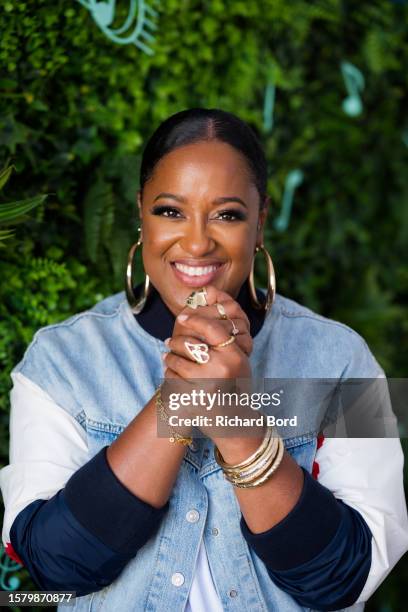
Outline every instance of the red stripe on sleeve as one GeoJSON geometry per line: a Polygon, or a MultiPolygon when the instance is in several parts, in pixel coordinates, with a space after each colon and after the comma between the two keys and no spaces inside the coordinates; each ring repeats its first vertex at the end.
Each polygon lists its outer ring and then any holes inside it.
{"type": "Polygon", "coordinates": [[[24,566],[23,562],[22,561],[15,551],[13,547],[9,541],[6,545],[5,552],[12,560],[24,566]]]}
{"type": "MultiPolygon", "coordinates": [[[[319,467],[319,463],[315,460],[313,463],[312,471],[312,475],[316,480],[318,479],[319,471],[320,471],[319,467]]],[[[324,439],[325,439],[323,434],[322,433],[318,435],[317,440],[317,451],[323,445],[324,439]]]]}

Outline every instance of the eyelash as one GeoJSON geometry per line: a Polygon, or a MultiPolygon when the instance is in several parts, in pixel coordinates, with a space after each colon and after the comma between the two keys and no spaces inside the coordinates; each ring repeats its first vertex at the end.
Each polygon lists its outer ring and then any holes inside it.
{"type": "MultiPolygon", "coordinates": [[[[152,214],[161,216],[165,216],[169,218],[179,218],[172,216],[162,214],[165,212],[172,211],[177,213],[181,212],[174,207],[168,206],[157,206],[152,210],[152,214]]],[[[219,213],[221,215],[226,215],[226,214],[235,216],[235,219],[223,219],[229,222],[235,221],[237,220],[241,221],[246,219],[246,215],[242,212],[238,210],[226,210],[219,213]]]]}

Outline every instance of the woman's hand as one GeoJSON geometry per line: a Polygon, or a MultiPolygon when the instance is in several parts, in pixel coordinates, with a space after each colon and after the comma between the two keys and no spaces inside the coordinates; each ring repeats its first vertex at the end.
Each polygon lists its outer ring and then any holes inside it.
{"type": "Polygon", "coordinates": [[[249,356],[252,352],[253,342],[250,332],[250,325],[248,317],[239,304],[228,294],[215,288],[209,284],[206,288],[208,306],[201,306],[194,310],[187,305],[179,314],[175,321],[172,337],[188,333],[197,338],[205,341],[205,337],[193,328],[188,329],[188,321],[181,322],[178,317],[184,314],[188,315],[197,314],[215,321],[224,327],[225,333],[224,340],[228,338],[233,328],[231,321],[222,319],[215,305],[217,303],[222,304],[228,317],[239,330],[235,343],[249,356]]]}
{"type": "MultiPolygon", "coordinates": [[[[212,286],[206,286],[208,305],[194,309],[187,306],[177,316],[172,338],[165,342],[171,351],[164,356],[165,379],[179,379],[163,386],[163,397],[169,397],[170,393],[179,397],[183,393],[191,394],[192,390],[213,394],[217,392],[239,392],[246,386],[251,378],[251,371],[249,359],[253,344],[249,331],[249,320],[237,302],[228,295],[212,286]],[[204,343],[208,345],[209,361],[202,364],[196,362],[185,346],[185,341],[195,345],[204,343]],[[231,321],[227,319],[220,319],[220,314],[215,306],[216,302],[223,304],[227,316],[232,319],[239,332],[234,342],[224,347],[213,347],[230,338],[232,327],[231,321]],[[187,319],[180,321],[180,315],[187,315],[187,319]]],[[[197,405],[180,406],[176,413],[179,418],[205,415],[212,418],[212,425],[199,427],[209,438],[221,433],[219,428],[213,426],[216,416],[235,413],[234,406],[219,406],[215,401],[208,413],[202,404],[197,405]]],[[[242,413],[242,408],[237,409],[242,413]]]]}
{"type": "Polygon", "coordinates": [[[248,317],[237,302],[227,294],[210,285],[206,287],[208,306],[201,306],[196,309],[187,306],[181,311],[176,319],[172,337],[167,343],[171,352],[166,354],[165,363],[166,369],[164,377],[190,379],[199,379],[203,378],[220,379],[251,378],[249,359],[253,346],[253,342],[249,332],[250,326],[248,317]],[[197,363],[188,351],[184,343],[200,344],[200,340],[209,346],[209,361],[204,364],[197,363]],[[229,339],[233,328],[231,319],[239,332],[235,337],[235,341],[226,347],[215,348],[215,346],[229,339]],[[221,319],[220,314],[215,306],[216,302],[222,304],[229,319],[221,319]],[[184,315],[188,317],[184,320],[179,320],[184,315]]]}

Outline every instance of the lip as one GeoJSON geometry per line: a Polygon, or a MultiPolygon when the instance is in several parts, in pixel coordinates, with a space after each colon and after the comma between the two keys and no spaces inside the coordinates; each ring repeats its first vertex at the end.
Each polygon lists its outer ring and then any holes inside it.
{"type": "Polygon", "coordinates": [[[170,262],[175,277],[186,286],[191,287],[200,287],[204,285],[209,284],[214,281],[214,280],[220,272],[225,267],[225,263],[213,261],[212,263],[208,262],[198,263],[195,259],[194,263],[187,263],[188,260],[175,260],[175,262],[170,262]],[[194,267],[202,267],[219,264],[216,270],[207,274],[199,276],[189,276],[176,268],[175,263],[180,263],[194,267]]]}
{"type": "Polygon", "coordinates": [[[177,259],[170,262],[172,264],[178,263],[180,264],[187,265],[193,267],[203,267],[211,265],[222,265],[224,262],[214,259],[207,260],[187,259],[177,259]]]}

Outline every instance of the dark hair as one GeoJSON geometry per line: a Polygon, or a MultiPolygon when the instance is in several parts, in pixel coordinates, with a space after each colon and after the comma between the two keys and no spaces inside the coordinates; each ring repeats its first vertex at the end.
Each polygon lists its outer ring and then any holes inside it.
{"type": "Polygon", "coordinates": [[[205,140],[207,141],[216,140],[226,143],[233,147],[245,157],[252,178],[260,196],[261,208],[264,204],[267,191],[267,163],[262,146],[256,134],[249,125],[232,113],[218,109],[192,108],[175,113],[161,123],[149,139],[143,152],[140,174],[140,190],[143,191],[144,185],[152,176],[156,165],[164,156],[179,147],[205,140]]]}

